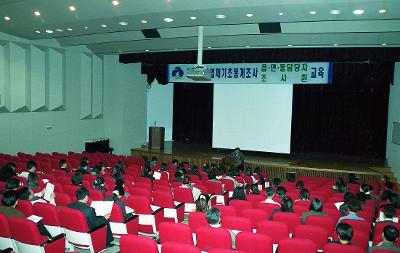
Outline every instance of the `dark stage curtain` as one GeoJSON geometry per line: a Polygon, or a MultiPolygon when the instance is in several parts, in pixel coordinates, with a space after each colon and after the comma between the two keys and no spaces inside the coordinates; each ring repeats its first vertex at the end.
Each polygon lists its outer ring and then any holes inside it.
{"type": "Polygon", "coordinates": [[[213,107],[213,84],[192,84],[178,83],[174,85],[173,136],[173,141],[183,142],[205,144],[212,144],[212,129],[213,107]]]}

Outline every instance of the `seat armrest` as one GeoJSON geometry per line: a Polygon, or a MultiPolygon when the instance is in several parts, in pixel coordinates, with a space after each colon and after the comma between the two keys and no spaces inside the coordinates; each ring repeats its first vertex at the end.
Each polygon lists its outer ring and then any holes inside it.
{"type": "Polygon", "coordinates": [[[8,253],[11,252],[9,253],[13,252],[13,249],[12,248],[7,248],[3,250],[0,252],[4,253],[8,253]]]}
{"type": "Polygon", "coordinates": [[[139,217],[139,215],[133,215],[131,216],[126,219],[125,218],[124,224],[125,224],[139,217]]]}
{"type": "Polygon", "coordinates": [[[88,233],[91,233],[96,231],[104,227],[106,227],[106,226],[105,222],[104,224],[102,224],[98,226],[94,227],[94,228],[89,230],[88,233]]]}
{"type": "Polygon", "coordinates": [[[53,242],[65,237],[65,233],[62,233],[58,235],[54,237],[53,237],[40,245],[41,246],[45,246],[53,242]]]}
{"type": "Polygon", "coordinates": [[[184,204],[183,202],[175,206],[175,209],[177,209],[182,206],[184,206],[185,202],[184,204]]]}
{"type": "Polygon", "coordinates": [[[222,194],[225,195],[229,194],[229,191],[227,191],[222,194]]]}
{"type": "Polygon", "coordinates": [[[163,211],[164,208],[161,207],[157,209],[158,210],[153,211],[152,215],[154,215],[162,211],[163,211]]]}

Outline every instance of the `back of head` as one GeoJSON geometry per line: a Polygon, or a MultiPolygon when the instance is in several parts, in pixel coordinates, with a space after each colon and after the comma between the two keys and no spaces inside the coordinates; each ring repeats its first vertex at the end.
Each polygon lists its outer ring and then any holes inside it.
{"type": "Polygon", "coordinates": [[[6,190],[17,190],[20,184],[20,181],[18,179],[14,178],[9,178],[6,182],[6,190]]]}
{"type": "Polygon", "coordinates": [[[387,190],[393,191],[393,183],[389,181],[387,181],[386,183],[385,181],[385,186],[387,190]]]}
{"type": "Polygon", "coordinates": [[[18,197],[18,195],[16,191],[14,190],[9,190],[5,192],[4,191],[2,198],[1,203],[2,201],[2,205],[9,207],[14,206],[17,201],[18,197]]]}
{"type": "Polygon", "coordinates": [[[101,169],[100,165],[96,165],[92,168],[92,172],[96,174],[97,175],[99,175],[101,171],[101,169]]]}
{"type": "Polygon", "coordinates": [[[82,174],[80,173],[75,173],[71,178],[71,183],[74,185],[78,186],[82,184],[83,178],[82,174]]]}
{"type": "Polygon", "coordinates": [[[344,202],[348,203],[349,202],[354,199],[355,199],[355,197],[353,193],[351,192],[346,192],[344,195],[344,202]]]}
{"type": "Polygon", "coordinates": [[[286,177],[287,182],[289,182],[294,183],[296,179],[295,176],[295,174],[293,173],[288,173],[286,177]]]}
{"type": "Polygon", "coordinates": [[[363,183],[360,187],[361,191],[366,194],[370,194],[370,193],[372,190],[372,186],[371,186],[367,184],[363,183]]]}
{"type": "Polygon", "coordinates": [[[200,197],[196,202],[196,211],[199,212],[207,212],[209,209],[209,204],[207,200],[204,196],[200,196],[200,197]]]}
{"type": "Polygon", "coordinates": [[[300,180],[301,181],[297,181],[296,184],[296,189],[303,189],[304,185],[304,182],[300,180]]]}
{"type": "Polygon", "coordinates": [[[311,211],[322,212],[323,210],[323,205],[321,200],[317,198],[314,198],[311,202],[309,209],[311,211]]]}
{"type": "Polygon", "coordinates": [[[254,172],[254,173],[259,174],[261,173],[261,171],[260,167],[255,167],[254,172]]]}
{"type": "Polygon", "coordinates": [[[67,166],[67,161],[65,159],[61,159],[59,162],[59,167],[62,168],[67,166]]]}
{"type": "Polygon", "coordinates": [[[100,186],[104,185],[105,181],[103,177],[100,177],[96,178],[96,179],[94,183],[95,186],[100,186]]]}
{"type": "Polygon", "coordinates": [[[281,179],[277,177],[273,179],[273,184],[276,188],[277,187],[281,184],[281,179]]]}
{"type": "Polygon", "coordinates": [[[366,194],[363,192],[358,192],[356,195],[356,199],[361,203],[365,203],[368,198],[367,194],[366,194]]]}
{"type": "Polygon", "coordinates": [[[162,163],[160,166],[160,170],[163,171],[167,171],[167,164],[166,163],[162,163]]]}
{"type": "Polygon", "coordinates": [[[260,192],[257,184],[253,184],[250,186],[250,190],[251,194],[258,195],[260,194],[260,192]]]}
{"type": "Polygon", "coordinates": [[[216,173],[215,169],[211,169],[208,173],[208,178],[209,180],[216,179],[216,173]]]}
{"type": "Polygon", "coordinates": [[[276,193],[278,197],[283,198],[286,194],[287,191],[286,190],[283,186],[279,186],[278,188],[277,186],[276,193]]]}
{"type": "Polygon", "coordinates": [[[206,218],[209,224],[212,225],[217,225],[220,221],[220,215],[221,215],[219,210],[218,209],[214,207],[207,211],[206,216],[206,218]]]}
{"type": "Polygon", "coordinates": [[[336,232],[339,238],[339,239],[347,241],[351,241],[351,240],[353,236],[353,230],[351,226],[347,223],[339,223],[336,227],[336,232]]]}
{"type": "Polygon", "coordinates": [[[293,212],[293,203],[291,198],[286,196],[284,197],[283,197],[281,202],[281,206],[280,210],[283,212],[293,212]]]}
{"type": "Polygon", "coordinates": [[[399,198],[397,193],[392,193],[390,194],[388,199],[390,204],[391,204],[397,208],[398,208],[399,204],[399,198]]]}
{"type": "Polygon", "coordinates": [[[32,188],[37,188],[39,187],[38,182],[38,177],[36,173],[30,172],[28,175],[27,182],[28,186],[32,188]]]}
{"type": "Polygon", "coordinates": [[[89,195],[88,190],[84,187],[80,187],[75,193],[75,195],[78,201],[86,199],[84,198],[89,195]]]}
{"type": "Polygon", "coordinates": [[[274,195],[274,188],[272,187],[267,187],[266,190],[266,197],[268,198],[272,198],[274,195]]]}
{"type": "Polygon", "coordinates": [[[182,182],[184,183],[182,184],[189,185],[191,184],[191,178],[189,176],[185,175],[183,178],[182,182]]]}
{"type": "Polygon", "coordinates": [[[353,173],[349,173],[348,176],[349,183],[356,183],[357,182],[357,178],[355,174],[353,173]]]}
{"type": "Polygon", "coordinates": [[[354,199],[350,201],[348,205],[349,211],[355,213],[361,210],[361,205],[359,201],[354,199]]]}
{"type": "Polygon", "coordinates": [[[384,216],[389,219],[392,219],[396,214],[396,208],[392,205],[385,205],[383,209],[384,216]]]}
{"type": "Polygon", "coordinates": [[[299,199],[302,200],[309,200],[310,195],[308,189],[304,188],[300,190],[299,199]]]}
{"type": "Polygon", "coordinates": [[[385,239],[390,242],[396,242],[399,236],[399,231],[395,226],[389,225],[390,226],[386,226],[383,231],[383,235],[384,239],[385,239]]]}
{"type": "Polygon", "coordinates": [[[36,168],[36,166],[37,166],[35,161],[28,161],[27,164],[27,171],[31,172],[35,172],[36,168]]]}
{"type": "Polygon", "coordinates": [[[31,191],[30,190],[28,187],[25,187],[21,188],[18,192],[18,199],[25,200],[29,200],[30,198],[31,191]]]}
{"type": "Polygon", "coordinates": [[[246,200],[246,196],[243,188],[242,188],[238,186],[238,187],[235,188],[233,192],[232,199],[242,200],[246,200]]]}

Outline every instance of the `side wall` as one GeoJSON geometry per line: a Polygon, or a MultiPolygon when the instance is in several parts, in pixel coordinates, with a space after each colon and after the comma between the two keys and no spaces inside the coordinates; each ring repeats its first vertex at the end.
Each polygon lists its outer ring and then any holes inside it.
{"type": "Polygon", "coordinates": [[[392,138],[393,122],[397,122],[400,123],[400,62],[395,63],[394,79],[393,84],[390,89],[389,108],[388,120],[387,143],[387,156],[388,166],[391,167],[393,172],[397,179],[400,179],[400,145],[394,144],[392,142],[392,138]]]}

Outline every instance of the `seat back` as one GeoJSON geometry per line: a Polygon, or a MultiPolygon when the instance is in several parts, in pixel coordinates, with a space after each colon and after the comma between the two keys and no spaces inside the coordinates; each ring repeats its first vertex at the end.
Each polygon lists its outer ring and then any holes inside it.
{"type": "Polygon", "coordinates": [[[220,182],[223,184],[225,192],[226,191],[234,191],[234,183],[233,181],[229,179],[222,178],[221,177],[220,182]]]}
{"type": "Polygon", "coordinates": [[[133,235],[122,235],[120,241],[120,252],[123,253],[129,253],[133,252],[133,248],[135,253],[158,253],[158,250],[156,242],[154,239],[146,237],[133,235]]]}
{"type": "Polygon", "coordinates": [[[346,223],[352,226],[353,230],[356,231],[362,231],[360,232],[370,231],[371,227],[371,225],[368,221],[362,220],[355,220],[345,219],[340,222],[342,223],[346,223]]]}
{"type": "Polygon", "coordinates": [[[356,246],[350,245],[346,245],[335,243],[327,243],[323,248],[323,252],[326,253],[364,253],[365,251],[363,249],[356,246]]]}
{"type": "Polygon", "coordinates": [[[18,204],[16,208],[16,209],[25,215],[25,217],[29,217],[29,216],[33,215],[33,207],[30,201],[26,200],[22,200],[20,199],[18,200],[18,204]]]}
{"type": "Polygon", "coordinates": [[[154,191],[152,195],[153,197],[153,204],[160,207],[169,208],[174,208],[175,206],[173,196],[171,192],[169,191],[154,191]]]}
{"type": "Polygon", "coordinates": [[[232,242],[230,233],[228,230],[220,228],[211,228],[201,227],[196,230],[196,234],[197,246],[203,251],[207,251],[213,248],[227,249],[231,249],[232,245],[232,242]]]}
{"type": "Polygon", "coordinates": [[[300,225],[295,228],[295,238],[297,238],[312,239],[315,243],[316,244],[318,249],[322,249],[324,245],[325,245],[328,239],[328,234],[327,230],[318,226],[306,225],[300,225]]]}
{"type": "Polygon", "coordinates": [[[86,219],[84,215],[81,211],[65,207],[60,209],[59,208],[58,214],[59,212],[59,219],[60,217],[62,227],[63,227],[69,230],[82,233],[86,233],[90,230],[89,229],[86,219]]]}
{"type": "Polygon", "coordinates": [[[213,182],[207,181],[205,184],[207,188],[207,192],[210,194],[214,194],[219,195],[223,194],[222,190],[222,186],[221,182],[213,182]]]}
{"type": "Polygon", "coordinates": [[[258,253],[272,253],[273,251],[272,239],[268,236],[264,234],[258,234],[247,232],[241,232],[243,233],[239,233],[236,237],[236,248],[237,250],[241,250],[245,252],[258,253]]]}
{"type": "Polygon", "coordinates": [[[226,228],[226,229],[242,231],[252,232],[253,225],[250,219],[242,217],[237,217],[227,216],[229,217],[224,217],[222,220],[222,228],[226,228]]]}
{"type": "Polygon", "coordinates": [[[326,216],[311,215],[306,218],[305,224],[307,225],[318,226],[325,229],[328,233],[328,236],[332,237],[334,235],[335,231],[336,221],[331,218],[332,217],[326,216]]]}
{"type": "Polygon", "coordinates": [[[12,236],[16,241],[27,244],[34,245],[40,245],[47,241],[46,237],[41,235],[36,224],[32,221],[27,219],[15,216],[10,218],[9,219],[9,220],[10,229],[12,236]]]}
{"type": "Polygon", "coordinates": [[[11,238],[11,232],[8,221],[7,217],[2,213],[0,213],[0,237],[7,238],[11,238]]]}
{"type": "Polygon", "coordinates": [[[193,245],[193,242],[192,231],[189,225],[178,223],[166,222],[162,222],[159,226],[159,234],[161,243],[163,244],[166,242],[171,242],[169,241],[183,243],[193,245]]]}
{"type": "Polygon", "coordinates": [[[280,208],[280,206],[276,204],[264,203],[263,202],[261,203],[256,204],[256,208],[264,211],[267,215],[269,218],[272,215],[273,211],[279,208],[280,208]]]}
{"type": "Polygon", "coordinates": [[[200,249],[192,245],[181,243],[169,241],[164,243],[163,242],[161,249],[161,253],[201,253],[200,249]]]}
{"type": "Polygon", "coordinates": [[[233,217],[237,216],[237,212],[235,208],[231,206],[219,205],[214,206],[219,210],[221,214],[221,218],[224,217],[231,216],[235,216],[233,217]]]}
{"type": "Polygon", "coordinates": [[[251,202],[252,203],[252,207],[256,207],[257,204],[264,200],[265,200],[265,196],[261,195],[250,194],[246,195],[247,200],[251,202]]]}
{"type": "Polygon", "coordinates": [[[210,227],[210,226],[206,218],[206,213],[202,212],[192,212],[194,213],[189,213],[188,222],[189,225],[192,230],[192,232],[195,232],[198,228],[203,227],[210,227]]]}
{"type": "Polygon", "coordinates": [[[120,223],[124,223],[125,221],[125,217],[124,219],[123,213],[120,206],[118,204],[114,203],[113,202],[113,206],[110,219],[111,222],[120,223]]]}
{"type": "Polygon", "coordinates": [[[252,207],[252,205],[250,201],[242,200],[230,200],[228,205],[234,207],[239,215],[240,215],[241,211],[245,209],[248,209],[252,207]]]}
{"type": "Polygon", "coordinates": [[[134,209],[136,214],[152,214],[151,204],[150,203],[150,199],[146,197],[130,195],[127,200],[127,205],[132,208],[134,209]]]}
{"type": "Polygon", "coordinates": [[[251,220],[253,228],[256,228],[257,224],[261,221],[270,219],[269,218],[269,216],[263,210],[255,209],[246,209],[241,212],[241,216],[249,219],[250,220],[251,220]]]}
{"type": "Polygon", "coordinates": [[[260,233],[268,235],[272,240],[274,244],[277,244],[283,239],[289,238],[289,229],[287,224],[283,222],[271,221],[262,221],[257,224],[257,233],[260,233]]]}
{"type": "Polygon", "coordinates": [[[365,250],[363,251],[367,251],[369,240],[369,230],[367,231],[354,231],[354,233],[351,241],[353,246],[354,245],[357,246],[363,249],[365,250]]]}
{"type": "Polygon", "coordinates": [[[191,190],[189,188],[179,187],[175,187],[174,190],[174,200],[179,202],[188,203],[194,203],[193,195],[191,190]]]}
{"type": "Polygon", "coordinates": [[[295,227],[301,224],[301,220],[300,216],[294,213],[280,212],[273,214],[273,220],[276,221],[284,222],[284,223],[288,224],[289,229],[289,233],[294,233],[295,229],[295,227]]]}
{"type": "Polygon", "coordinates": [[[89,193],[89,198],[93,201],[104,201],[104,197],[103,193],[99,190],[95,189],[88,189],[89,193]]]}
{"type": "Polygon", "coordinates": [[[56,206],[46,203],[35,203],[33,206],[33,210],[35,215],[42,217],[42,222],[44,225],[57,226],[61,226],[61,222],[59,218],[56,206]]]}
{"type": "Polygon", "coordinates": [[[301,253],[317,253],[317,246],[313,241],[309,239],[291,238],[289,239],[285,239],[281,240],[279,244],[278,251],[280,253],[294,253],[292,252],[301,253]]]}
{"type": "Polygon", "coordinates": [[[67,194],[63,193],[56,193],[56,196],[55,201],[57,206],[66,206],[71,203],[72,203],[71,197],[67,194]]]}

